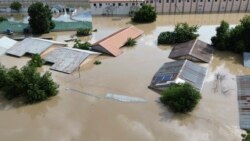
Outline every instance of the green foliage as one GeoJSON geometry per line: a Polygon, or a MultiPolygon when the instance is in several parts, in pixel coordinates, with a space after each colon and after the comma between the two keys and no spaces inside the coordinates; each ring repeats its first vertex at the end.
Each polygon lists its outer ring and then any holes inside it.
{"type": "Polygon", "coordinates": [[[100,65],[102,62],[98,60],[97,60],[93,63],[96,65],[100,65]]]}
{"type": "Polygon", "coordinates": [[[235,27],[230,29],[228,23],[224,21],[221,22],[220,26],[216,28],[216,36],[214,36],[211,38],[212,44],[216,49],[221,50],[225,50],[240,53],[247,51],[250,51],[250,42],[249,38],[250,34],[250,16],[245,16],[240,22],[240,24],[235,27]]]}
{"type": "Polygon", "coordinates": [[[13,10],[15,10],[19,12],[20,8],[21,10],[22,4],[20,3],[21,2],[15,1],[11,3],[10,8],[13,10]]]}
{"type": "Polygon", "coordinates": [[[0,22],[7,21],[7,18],[0,16],[0,22]]]}
{"type": "Polygon", "coordinates": [[[93,32],[97,32],[97,29],[94,29],[93,32]]]}
{"type": "Polygon", "coordinates": [[[178,113],[184,113],[191,112],[195,107],[198,103],[201,98],[201,94],[191,85],[187,83],[183,83],[185,84],[174,84],[170,86],[164,91],[163,92],[161,97],[160,100],[163,104],[169,106],[169,107],[173,112],[178,113]]]}
{"type": "Polygon", "coordinates": [[[142,6],[139,10],[134,12],[134,16],[132,17],[132,21],[136,23],[150,23],[155,21],[157,16],[157,15],[154,9],[151,5],[146,5],[146,4],[142,6]]]}
{"type": "Polygon", "coordinates": [[[39,54],[36,54],[32,56],[32,58],[28,63],[29,66],[36,67],[41,67],[44,63],[44,61],[39,54]]]}
{"type": "Polygon", "coordinates": [[[241,140],[244,141],[250,141],[250,130],[246,130],[247,134],[245,135],[246,134],[242,134],[243,139],[241,140]]]}
{"type": "Polygon", "coordinates": [[[176,25],[174,31],[172,32],[168,32],[170,31],[160,33],[160,35],[158,37],[158,44],[173,44],[186,42],[197,38],[200,35],[196,33],[199,27],[197,26],[190,26],[186,23],[180,23],[176,25]]]}
{"type": "Polygon", "coordinates": [[[87,36],[91,34],[91,29],[89,28],[78,28],[77,31],[77,36],[87,36]]]}
{"type": "Polygon", "coordinates": [[[91,44],[89,42],[81,43],[81,40],[76,39],[75,42],[75,43],[73,47],[74,48],[85,50],[90,50],[91,46],[91,44]]]}
{"type": "MultiPolygon", "coordinates": [[[[31,60],[28,64],[20,69],[17,69],[17,67],[13,67],[9,69],[7,69],[1,65],[0,66],[0,88],[6,98],[10,100],[19,97],[27,103],[33,103],[42,101],[47,99],[52,96],[55,96],[58,92],[58,90],[57,90],[59,86],[52,80],[51,75],[48,71],[46,73],[42,75],[36,71],[36,69],[37,63],[29,63],[32,62],[36,62],[31,60]]],[[[38,57],[33,58],[37,58],[33,60],[37,60],[38,57]]]]}
{"type": "Polygon", "coordinates": [[[124,46],[129,46],[130,47],[136,45],[136,40],[132,39],[133,38],[128,38],[128,39],[124,46]]]}
{"type": "Polygon", "coordinates": [[[49,31],[55,27],[55,23],[52,20],[52,14],[51,10],[48,5],[44,5],[44,4],[40,2],[36,2],[29,6],[28,11],[29,16],[30,16],[29,22],[31,29],[32,27],[32,32],[35,34],[41,34],[51,32],[49,31]]]}

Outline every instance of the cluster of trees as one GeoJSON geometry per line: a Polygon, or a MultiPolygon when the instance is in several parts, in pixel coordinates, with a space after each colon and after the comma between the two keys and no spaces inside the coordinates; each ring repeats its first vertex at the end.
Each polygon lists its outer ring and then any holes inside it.
{"type": "Polygon", "coordinates": [[[36,71],[38,66],[39,67],[42,65],[43,61],[39,55],[35,55],[25,66],[20,69],[16,68],[18,67],[13,67],[8,69],[6,68],[2,65],[0,65],[0,89],[2,93],[3,91],[4,96],[9,100],[16,98],[21,98],[26,103],[33,103],[42,101],[47,99],[52,96],[55,96],[58,92],[58,88],[59,86],[52,80],[51,75],[48,71],[42,75],[36,71]]]}
{"type": "Polygon", "coordinates": [[[74,48],[85,50],[90,50],[91,48],[91,43],[87,42],[83,43],[81,43],[81,40],[77,39],[76,38],[75,43],[73,47],[74,48]]]}
{"type": "Polygon", "coordinates": [[[246,130],[246,134],[242,134],[242,139],[243,137],[242,141],[250,141],[250,130],[246,130]]]}
{"type": "Polygon", "coordinates": [[[47,33],[55,27],[55,23],[52,20],[52,12],[48,5],[44,5],[44,4],[40,2],[36,2],[29,6],[28,10],[28,14],[30,18],[29,19],[29,24],[32,30],[32,33],[36,34],[40,34],[47,33]]]}
{"type": "Polygon", "coordinates": [[[150,5],[148,5],[144,4],[139,10],[135,11],[133,17],[132,16],[132,21],[136,23],[150,23],[155,21],[157,16],[156,12],[152,6],[150,5]]]}
{"type": "Polygon", "coordinates": [[[191,26],[186,23],[180,23],[176,25],[175,28],[173,32],[168,31],[160,33],[160,35],[158,37],[158,44],[173,44],[186,42],[197,38],[200,35],[196,33],[199,27],[197,25],[193,26],[191,26]]]}
{"type": "Polygon", "coordinates": [[[79,36],[86,36],[90,35],[92,31],[91,30],[90,28],[78,28],[77,31],[76,35],[79,36]]]}
{"type": "Polygon", "coordinates": [[[10,7],[11,9],[19,12],[22,7],[22,4],[20,2],[16,1],[15,1],[11,3],[10,7]]]}
{"type": "Polygon", "coordinates": [[[136,40],[132,39],[133,38],[128,38],[125,44],[123,45],[126,46],[131,47],[136,45],[136,40]]]}
{"type": "Polygon", "coordinates": [[[233,51],[234,52],[241,53],[245,51],[250,51],[250,42],[249,38],[250,34],[250,16],[246,16],[241,20],[239,25],[238,25],[234,28],[230,28],[228,23],[224,21],[221,22],[220,26],[216,28],[216,36],[215,36],[211,38],[212,44],[216,49],[221,50],[233,51]]]}
{"type": "Polygon", "coordinates": [[[165,105],[169,107],[173,112],[178,113],[187,113],[192,111],[198,103],[201,98],[201,96],[200,92],[196,90],[193,86],[187,83],[183,83],[185,84],[174,84],[170,86],[165,90],[163,92],[161,98],[160,96],[160,101],[165,105]]]}

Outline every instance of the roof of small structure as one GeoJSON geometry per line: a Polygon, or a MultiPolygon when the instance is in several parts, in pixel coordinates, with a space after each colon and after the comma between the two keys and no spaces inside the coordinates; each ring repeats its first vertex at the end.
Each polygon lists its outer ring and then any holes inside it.
{"type": "Polygon", "coordinates": [[[169,58],[175,59],[179,59],[177,58],[182,57],[186,59],[189,59],[188,55],[202,62],[206,62],[206,63],[210,62],[212,55],[213,51],[212,47],[208,44],[200,40],[196,39],[197,40],[192,40],[187,42],[178,44],[174,46],[169,56],[169,58]]]}
{"type": "MultiPolygon", "coordinates": [[[[86,52],[78,49],[64,48],[58,48],[56,49],[45,56],[44,59],[47,62],[54,63],[51,67],[50,69],[66,73],[71,73],[76,70],[76,69],[80,67],[81,64],[91,53],[92,52],[86,52]]],[[[92,53],[93,54],[99,54],[97,53],[92,53]]]]}
{"type": "Polygon", "coordinates": [[[131,0],[133,1],[129,0],[89,0],[90,3],[99,2],[103,3],[108,2],[142,2],[146,0],[131,0]]]}
{"type": "Polygon", "coordinates": [[[10,48],[17,43],[17,41],[9,38],[5,36],[4,36],[0,38],[0,55],[4,54],[6,51],[6,50],[10,48]]]}
{"type": "Polygon", "coordinates": [[[237,76],[237,84],[238,98],[240,119],[240,128],[245,129],[250,129],[250,100],[250,75],[246,75],[242,76],[237,76]]]}
{"type": "Polygon", "coordinates": [[[120,55],[123,52],[119,49],[125,44],[128,39],[129,38],[130,38],[134,39],[138,37],[142,34],[143,34],[143,31],[133,26],[129,26],[129,27],[124,28],[114,33],[95,43],[94,43],[92,48],[95,50],[95,46],[97,45],[103,48],[108,51],[111,55],[116,56],[120,55]]]}
{"type": "Polygon", "coordinates": [[[201,90],[203,85],[204,80],[206,75],[207,69],[191,62],[192,61],[184,60],[178,60],[180,61],[169,62],[165,63],[158,71],[154,76],[149,87],[158,90],[163,90],[171,83],[178,83],[178,81],[183,82],[187,82],[189,83],[199,90],[201,90]]]}
{"type": "Polygon", "coordinates": [[[250,68],[250,52],[244,52],[243,55],[244,62],[244,66],[250,68]]]}
{"type": "Polygon", "coordinates": [[[59,45],[67,45],[67,44],[50,40],[34,38],[26,38],[22,41],[17,43],[12,47],[9,49],[8,49],[6,53],[12,55],[19,57],[20,57],[26,54],[26,53],[35,54],[40,54],[42,53],[51,46],[56,44],[59,45]]]}

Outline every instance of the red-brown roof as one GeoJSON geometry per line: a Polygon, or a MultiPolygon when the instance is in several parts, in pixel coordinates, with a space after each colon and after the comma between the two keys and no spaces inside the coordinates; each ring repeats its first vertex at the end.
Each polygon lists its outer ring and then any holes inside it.
{"type": "Polygon", "coordinates": [[[89,0],[90,3],[97,2],[103,2],[101,3],[110,2],[142,2],[145,0],[89,0]]]}
{"type": "Polygon", "coordinates": [[[117,56],[121,54],[123,52],[119,49],[125,44],[128,39],[129,38],[130,38],[134,39],[138,37],[142,34],[143,34],[143,31],[133,26],[129,26],[129,27],[124,28],[116,32],[101,40],[93,44],[93,47],[95,51],[95,47],[94,46],[98,45],[106,50],[111,54],[114,56],[117,56]]]}

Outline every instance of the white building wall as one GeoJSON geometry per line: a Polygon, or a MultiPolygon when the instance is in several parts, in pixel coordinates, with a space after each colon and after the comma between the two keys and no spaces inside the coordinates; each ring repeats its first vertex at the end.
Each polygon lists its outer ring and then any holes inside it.
{"type": "Polygon", "coordinates": [[[184,4],[183,11],[185,13],[190,13],[191,5],[192,0],[184,0],[184,4]]]}
{"type": "Polygon", "coordinates": [[[163,6],[162,8],[163,4],[163,1],[165,0],[155,0],[155,6],[156,12],[161,14],[162,12],[163,14],[163,6]]]}
{"type": "Polygon", "coordinates": [[[205,0],[205,2],[204,13],[210,13],[212,9],[212,0],[205,0]]]}
{"type": "Polygon", "coordinates": [[[197,5],[198,1],[199,0],[190,0],[192,1],[191,6],[191,13],[196,13],[197,6],[198,4],[197,5]]]}
{"type": "Polygon", "coordinates": [[[227,0],[226,12],[231,12],[233,1],[234,0],[227,0]]]}
{"type": "Polygon", "coordinates": [[[221,0],[212,0],[212,12],[217,13],[219,11],[220,1],[221,0]]]}
{"type": "Polygon", "coordinates": [[[197,0],[198,4],[197,2],[197,6],[196,13],[203,13],[205,4],[205,0],[197,0]]]}
{"type": "Polygon", "coordinates": [[[248,0],[241,0],[240,8],[240,12],[245,12],[247,8],[248,4],[248,0]]]}
{"type": "Polygon", "coordinates": [[[163,7],[163,13],[167,13],[166,14],[170,13],[170,4],[171,0],[164,0],[163,7]]]}
{"type": "Polygon", "coordinates": [[[234,12],[238,12],[239,11],[240,1],[241,0],[233,0],[233,4],[232,9],[231,11],[234,12]]]}
{"type": "Polygon", "coordinates": [[[217,10],[221,13],[226,11],[227,1],[228,0],[220,0],[219,6],[219,10],[217,10]]]}
{"type": "Polygon", "coordinates": [[[250,0],[247,0],[247,10],[245,11],[250,11],[250,0]]]}

